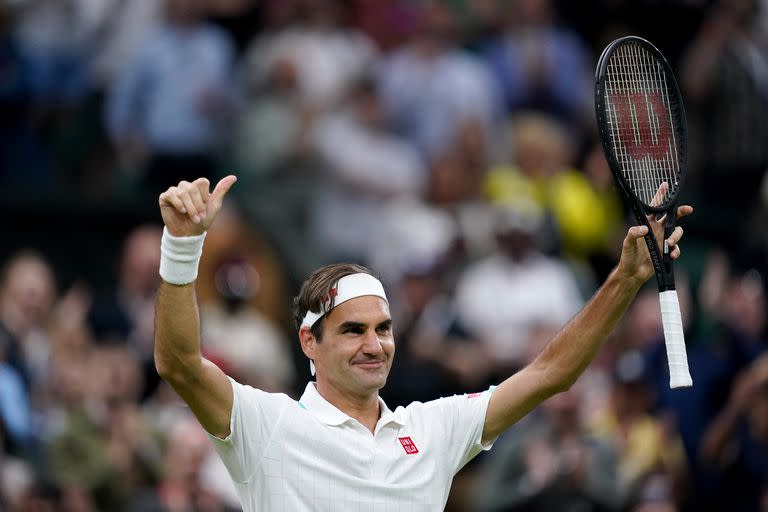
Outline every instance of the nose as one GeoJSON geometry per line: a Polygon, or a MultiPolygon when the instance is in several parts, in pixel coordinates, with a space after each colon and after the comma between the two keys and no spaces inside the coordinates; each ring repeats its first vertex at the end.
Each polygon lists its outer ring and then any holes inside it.
{"type": "Polygon", "coordinates": [[[382,353],[383,349],[379,337],[375,331],[376,330],[371,330],[365,337],[364,342],[362,348],[362,352],[368,355],[372,355],[376,356],[382,353]]]}

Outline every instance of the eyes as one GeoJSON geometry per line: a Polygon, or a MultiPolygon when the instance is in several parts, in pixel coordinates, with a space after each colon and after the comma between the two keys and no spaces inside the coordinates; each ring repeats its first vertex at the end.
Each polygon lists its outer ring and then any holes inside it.
{"type": "MultiPolygon", "coordinates": [[[[344,335],[360,336],[365,334],[367,326],[363,324],[345,324],[341,326],[340,333],[344,335]]],[[[392,330],[392,325],[391,321],[385,321],[375,327],[377,335],[384,336],[391,334],[392,330]]]]}

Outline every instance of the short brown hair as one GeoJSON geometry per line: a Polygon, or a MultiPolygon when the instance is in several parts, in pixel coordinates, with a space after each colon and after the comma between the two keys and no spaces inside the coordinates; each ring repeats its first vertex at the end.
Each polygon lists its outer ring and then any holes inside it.
{"type": "MultiPolygon", "coordinates": [[[[374,275],[367,267],[353,263],[335,263],[320,268],[312,272],[304,281],[298,294],[293,300],[293,309],[294,321],[296,329],[300,329],[304,317],[308,311],[322,312],[322,303],[324,298],[330,298],[329,309],[334,307],[334,298],[331,290],[338,280],[346,276],[359,273],[374,275]]],[[[324,320],[324,315],[312,326],[311,330],[317,341],[321,340],[324,320]]]]}

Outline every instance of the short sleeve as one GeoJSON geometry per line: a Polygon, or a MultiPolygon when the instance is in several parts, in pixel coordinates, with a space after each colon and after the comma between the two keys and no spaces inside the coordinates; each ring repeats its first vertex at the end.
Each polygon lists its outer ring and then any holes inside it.
{"type": "Polygon", "coordinates": [[[224,439],[208,434],[216,450],[234,481],[238,483],[245,483],[253,476],[259,461],[275,430],[290,398],[282,394],[268,393],[239,383],[230,378],[233,391],[233,402],[230,423],[230,434],[224,439]]]}
{"type": "Polygon", "coordinates": [[[436,422],[444,431],[445,436],[443,449],[448,463],[455,473],[482,451],[490,449],[496,440],[492,440],[486,443],[482,443],[482,438],[487,408],[495,386],[483,392],[466,394],[443,398],[427,403],[431,408],[429,422],[436,422]]]}

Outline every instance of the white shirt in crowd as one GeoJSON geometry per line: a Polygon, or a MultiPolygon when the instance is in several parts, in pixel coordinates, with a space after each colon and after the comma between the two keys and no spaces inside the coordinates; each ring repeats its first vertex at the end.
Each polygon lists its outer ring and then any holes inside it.
{"type": "Polygon", "coordinates": [[[314,383],[310,382],[300,400],[296,401],[284,394],[267,393],[232,381],[234,397],[231,418],[231,434],[224,440],[209,435],[238,489],[244,511],[314,511],[356,511],[397,512],[442,511],[445,506],[453,477],[466,463],[483,450],[490,449],[492,443],[481,444],[486,411],[492,391],[454,396],[423,403],[416,402],[392,411],[380,400],[381,415],[373,435],[367,428],[326,401],[317,391],[314,383]]]}
{"type": "Polygon", "coordinates": [[[501,255],[494,255],[470,265],[459,279],[456,294],[456,308],[463,325],[486,342],[493,358],[501,362],[512,362],[524,357],[533,331],[538,327],[560,328],[584,305],[576,280],[568,266],[557,260],[541,254],[532,254],[522,261],[513,261],[501,255]]]}

